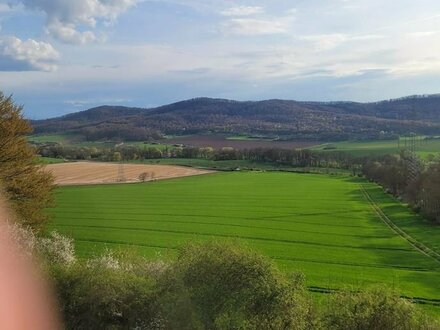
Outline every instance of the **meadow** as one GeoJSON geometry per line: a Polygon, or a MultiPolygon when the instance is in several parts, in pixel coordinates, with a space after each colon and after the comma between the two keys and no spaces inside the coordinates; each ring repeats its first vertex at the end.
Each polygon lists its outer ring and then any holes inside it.
{"type": "Polygon", "coordinates": [[[380,188],[359,178],[310,174],[271,172],[227,172],[141,184],[92,186],[59,187],[56,192],[56,207],[50,210],[53,220],[50,227],[75,238],[78,255],[87,257],[107,248],[130,247],[147,256],[173,257],[176,247],[190,240],[235,240],[258,250],[270,257],[286,272],[300,271],[305,274],[307,286],[312,290],[322,292],[343,288],[356,288],[379,283],[385,283],[395,288],[403,296],[417,298],[419,302],[426,303],[438,312],[440,303],[440,262],[417,250],[406,240],[391,230],[377,215],[361,189],[361,184],[375,203],[398,225],[416,240],[422,242],[435,253],[440,252],[440,229],[420,220],[403,205],[384,194],[380,188]]]}
{"type": "MultiPolygon", "coordinates": [[[[310,148],[310,150],[325,152],[345,152],[358,157],[376,155],[380,155],[397,153],[405,147],[405,139],[401,137],[400,143],[396,140],[384,140],[362,141],[347,141],[331,143],[327,143],[316,146],[310,148]]],[[[440,138],[422,140],[420,136],[416,143],[416,152],[421,158],[425,159],[436,156],[440,153],[440,138]]]]}

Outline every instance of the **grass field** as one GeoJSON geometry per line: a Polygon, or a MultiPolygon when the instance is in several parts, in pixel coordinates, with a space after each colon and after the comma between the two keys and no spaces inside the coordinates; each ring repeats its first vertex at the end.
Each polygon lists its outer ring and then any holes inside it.
{"type": "Polygon", "coordinates": [[[63,163],[66,161],[64,160],[59,158],[45,157],[38,156],[36,159],[36,162],[39,164],[45,165],[50,164],[56,164],[63,163]]]}
{"type": "Polygon", "coordinates": [[[28,136],[28,140],[31,142],[38,143],[71,143],[71,141],[75,139],[75,135],[65,134],[36,134],[38,135],[34,135],[28,136]]]}
{"type": "Polygon", "coordinates": [[[262,140],[269,141],[274,141],[274,138],[264,137],[250,136],[242,135],[238,135],[236,136],[232,136],[225,138],[228,140],[248,141],[258,141],[262,140]]]}
{"type": "Polygon", "coordinates": [[[77,252],[84,257],[108,247],[131,246],[147,256],[159,253],[172,257],[176,247],[189,240],[236,239],[257,249],[273,259],[285,271],[303,271],[306,275],[308,286],[317,290],[347,287],[359,287],[375,283],[385,283],[397,289],[402,295],[419,298],[429,303],[431,307],[440,313],[440,308],[430,304],[440,304],[440,263],[418,251],[381,221],[359,187],[361,183],[376,204],[394,221],[417,240],[421,241],[433,250],[439,252],[440,229],[420,221],[405,207],[383,193],[376,185],[355,178],[320,175],[271,172],[229,172],[143,184],[76,187],[65,187],[57,189],[56,198],[57,207],[50,210],[54,219],[51,227],[76,238],[77,252]]]}
{"type": "MultiPolygon", "coordinates": [[[[310,148],[311,150],[327,152],[346,152],[356,156],[361,156],[378,155],[396,153],[405,146],[403,138],[401,140],[399,145],[397,140],[383,140],[360,142],[352,141],[348,141],[332,143],[328,143],[313,147],[310,148]]],[[[427,140],[417,140],[416,147],[416,151],[419,156],[426,159],[431,155],[436,156],[440,153],[440,139],[431,139],[427,140]]]]}

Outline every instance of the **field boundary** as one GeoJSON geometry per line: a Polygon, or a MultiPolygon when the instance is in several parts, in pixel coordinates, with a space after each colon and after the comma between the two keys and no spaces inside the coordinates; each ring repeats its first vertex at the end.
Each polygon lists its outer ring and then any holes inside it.
{"type": "Polygon", "coordinates": [[[440,254],[430,248],[424,244],[418,241],[395,224],[382,210],[367,191],[364,186],[365,185],[360,184],[360,188],[364,196],[369,203],[376,214],[390,229],[409,243],[416,250],[440,264],[440,254]]]}

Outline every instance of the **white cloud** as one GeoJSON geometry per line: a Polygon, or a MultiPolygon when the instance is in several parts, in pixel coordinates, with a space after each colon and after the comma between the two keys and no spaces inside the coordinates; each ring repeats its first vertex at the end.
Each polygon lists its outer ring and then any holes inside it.
{"type": "Polygon", "coordinates": [[[347,42],[356,41],[368,41],[382,39],[386,37],[379,35],[351,35],[339,33],[332,34],[328,34],[312,35],[303,36],[298,39],[311,42],[314,44],[316,50],[321,51],[330,50],[338,47],[343,44],[347,42]]]}
{"type": "Polygon", "coordinates": [[[225,16],[248,16],[260,14],[264,13],[264,11],[263,7],[257,6],[238,6],[236,7],[232,7],[222,11],[221,14],[225,16]]]}
{"type": "Polygon", "coordinates": [[[49,34],[63,42],[70,43],[85,43],[98,40],[94,30],[96,29],[97,23],[102,22],[110,24],[114,22],[121,14],[137,4],[141,0],[14,0],[23,4],[26,8],[43,12],[46,16],[46,29],[49,34]]]}
{"type": "Polygon", "coordinates": [[[89,106],[95,104],[124,104],[132,102],[132,100],[131,99],[123,98],[93,98],[91,99],[73,99],[67,100],[63,103],[77,107],[84,107],[89,106]]]}
{"type": "Polygon", "coordinates": [[[407,36],[412,37],[418,38],[423,37],[429,37],[437,35],[440,33],[440,31],[418,31],[420,32],[416,32],[408,33],[407,36]]]}
{"type": "Polygon", "coordinates": [[[48,24],[47,28],[47,32],[55,38],[66,43],[77,44],[83,44],[99,40],[95,33],[91,31],[87,31],[81,32],[77,31],[75,24],[68,23],[64,23],[64,24],[57,20],[53,20],[48,24]]]}
{"type": "Polygon", "coordinates": [[[318,50],[327,50],[332,49],[339,46],[341,44],[348,40],[348,36],[344,34],[323,34],[321,35],[314,35],[304,36],[299,39],[303,40],[313,42],[315,46],[318,50]]]}
{"type": "Polygon", "coordinates": [[[0,39],[0,71],[54,71],[57,67],[57,62],[59,59],[59,54],[50,43],[40,42],[30,39],[24,41],[15,37],[5,37],[0,39]]]}
{"type": "Polygon", "coordinates": [[[237,19],[232,19],[223,24],[223,29],[225,33],[232,34],[250,36],[261,35],[282,34],[288,32],[290,26],[289,22],[283,19],[276,20],[268,20],[249,18],[235,18],[237,19]]]}

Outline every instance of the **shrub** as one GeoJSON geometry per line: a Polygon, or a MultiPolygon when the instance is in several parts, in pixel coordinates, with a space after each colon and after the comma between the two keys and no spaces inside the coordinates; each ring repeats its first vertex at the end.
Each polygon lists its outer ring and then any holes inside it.
{"type": "Polygon", "coordinates": [[[401,298],[388,288],[384,287],[377,287],[355,293],[349,292],[344,292],[336,294],[332,297],[328,310],[325,316],[326,329],[346,330],[358,329],[367,330],[388,329],[401,330],[430,329],[438,329],[438,325],[434,324],[419,313],[414,304],[401,298]]]}
{"type": "Polygon", "coordinates": [[[74,263],[76,260],[74,248],[74,243],[72,238],[67,237],[60,234],[56,231],[52,231],[48,237],[42,237],[37,239],[36,244],[36,248],[38,253],[45,258],[46,261],[53,263],[59,264],[59,263],[68,265],[74,263]]]}
{"type": "Polygon", "coordinates": [[[302,281],[288,281],[273,265],[268,259],[247,249],[240,248],[233,244],[212,242],[201,244],[188,244],[180,249],[178,258],[175,264],[165,275],[160,285],[162,290],[161,294],[164,313],[167,317],[169,328],[176,329],[302,329],[311,328],[308,322],[310,311],[309,304],[305,297],[302,281]]]}
{"type": "Polygon", "coordinates": [[[51,273],[56,289],[61,311],[64,317],[65,324],[67,329],[162,329],[162,322],[157,303],[157,297],[155,287],[155,281],[152,276],[142,270],[142,263],[135,262],[131,264],[127,259],[117,260],[118,256],[107,253],[91,262],[79,262],[69,267],[59,265],[52,268],[51,273]]]}

